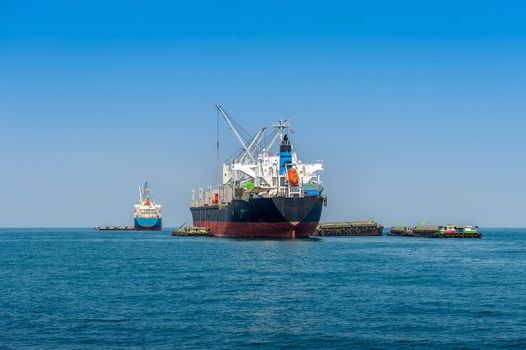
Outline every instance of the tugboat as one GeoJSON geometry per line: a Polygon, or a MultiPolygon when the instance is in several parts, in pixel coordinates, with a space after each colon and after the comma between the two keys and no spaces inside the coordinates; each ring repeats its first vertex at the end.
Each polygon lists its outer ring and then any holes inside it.
{"type": "Polygon", "coordinates": [[[143,188],[139,187],[139,204],[134,205],[134,230],[162,230],[162,206],[157,204],[151,199],[150,194],[150,189],[147,181],[145,183],[143,188]]]}
{"type": "Polygon", "coordinates": [[[326,203],[326,197],[322,195],[323,187],[318,172],[323,170],[324,166],[322,162],[308,164],[298,160],[289,136],[288,131],[292,132],[287,119],[273,125],[275,131],[266,137],[267,128],[263,128],[256,133],[254,137],[249,136],[220,106],[216,104],[218,112],[223,118],[241,146],[238,156],[223,164],[222,173],[222,180],[216,188],[210,185],[206,191],[200,188],[196,199],[196,190],[192,191],[191,210],[194,226],[208,228],[213,236],[253,238],[285,238],[289,239],[304,238],[314,234],[320,219],[322,208],[326,203]]]}

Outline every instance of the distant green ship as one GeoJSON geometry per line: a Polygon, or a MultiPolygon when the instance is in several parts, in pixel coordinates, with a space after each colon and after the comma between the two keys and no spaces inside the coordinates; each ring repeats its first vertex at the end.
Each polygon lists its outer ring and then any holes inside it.
{"type": "Polygon", "coordinates": [[[427,237],[438,238],[481,238],[481,235],[478,231],[476,226],[471,226],[447,225],[443,226],[423,225],[418,226],[400,226],[392,227],[388,235],[393,236],[427,237]]]}

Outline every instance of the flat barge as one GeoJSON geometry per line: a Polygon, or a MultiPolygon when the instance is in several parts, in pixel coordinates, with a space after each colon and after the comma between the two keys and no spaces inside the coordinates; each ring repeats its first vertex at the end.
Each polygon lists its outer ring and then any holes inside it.
{"type": "Polygon", "coordinates": [[[172,237],[173,236],[188,237],[207,237],[212,236],[212,234],[209,228],[205,227],[202,227],[190,226],[188,227],[179,228],[171,232],[172,237]]]}
{"type": "Polygon", "coordinates": [[[98,226],[94,228],[98,231],[133,231],[136,229],[132,226],[125,225],[127,226],[98,226]]]}
{"type": "Polygon", "coordinates": [[[373,221],[350,221],[348,222],[324,222],[319,224],[316,230],[315,236],[381,236],[383,233],[383,226],[373,221]]]}
{"type": "Polygon", "coordinates": [[[415,237],[432,238],[481,238],[482,236],[480,232],[476,229],[478,227],[468,226],[448,225],[446,226],[404,226],[392,227],[388,235],[391,236],[415,237]]]}

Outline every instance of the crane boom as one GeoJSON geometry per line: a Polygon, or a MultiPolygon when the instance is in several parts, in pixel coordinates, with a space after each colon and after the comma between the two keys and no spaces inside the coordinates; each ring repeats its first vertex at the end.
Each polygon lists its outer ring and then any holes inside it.
{"type": "Polygon", "coordinates": [[[244,141],[226,113],[221,106],[216,103],[215,105],[227,123],[228,126],[235,136],[240,144],[244,152],[250,157],[252,161],[256,162],[256,160],[249,148],[245,143],[244,141]]]}
{"type": "MultiPolygon", "coordinates": [[[[254,137],[251,142],[248,146],[248,148],[250,152],[254,152],[259,146],[263,137],[264,136],[266,131],[266,127],[265,127],[261,129],[260,129],[254,137]]],[[[245,151],[240,158],[240,162],[244,162],[243,161],[246,155],[245,151]]]]}

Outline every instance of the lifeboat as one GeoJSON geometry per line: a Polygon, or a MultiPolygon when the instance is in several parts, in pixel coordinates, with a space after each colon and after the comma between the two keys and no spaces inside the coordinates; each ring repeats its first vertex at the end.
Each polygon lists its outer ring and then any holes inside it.
{"type": "Polygon", "coordinates": [[[295,168],[292,168],[287,171],[289,183],[293,186],[298,186],[299,182],[299,177],[297,172],[295,168]]]}

